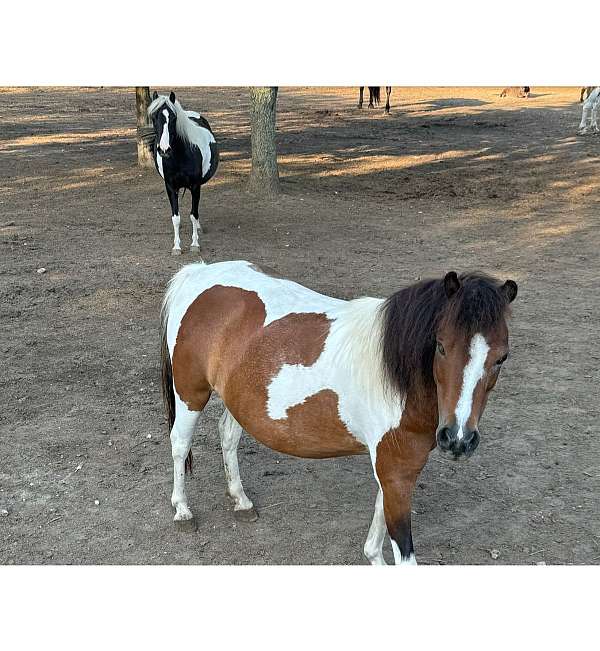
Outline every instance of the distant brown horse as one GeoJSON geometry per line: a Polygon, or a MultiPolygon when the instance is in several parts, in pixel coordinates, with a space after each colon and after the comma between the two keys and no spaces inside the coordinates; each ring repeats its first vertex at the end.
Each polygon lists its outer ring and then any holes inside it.
{"type": "Polygon", "coordinates": [[[508,354],[508,307],[517,294],[517,286],[511,279],[503,283],[485,275],[448,273],[444,278],[423,281],[396,292],[387,299],[361,298],[347,301],[325,296],[293,282],[267,273],[245,261],[187,265],[172,278],[164,301],[162,325],[163,388],[170,431],[174,472],[172,499],[176,525],[194,529],[184,484],[186,466],[191,468],[191,444],[195,426],[213,391],[219,393],[225,407],[219,426],[227,486],[237,518],[249,522],[259,517],[241,482],[236,451],[243,430],[270,448],[299,457],[322,458],[368,453],[379,490],[364,553],[373,564],[384,564],[382,549],[386,533],[391,537],[395,563],[415,563],[411,529],[411,495],[417,478],[435,445],[453,458],[470,457],[480,442],[478,423],[508,354]]]}
{"type": "Polygon", "coordinates": [[[589,98],[590,94],[591,94],[595,87],[593,86],[589,86],[591,87],[582,87],[580,93],[580,97],[579,102],[581,103],[583,102],[585,98],[589,98]]]}
{"type": "MultiPolygon", "coordinates": [[[[380,104],[380,87],[373,87],[369,86],[369,101],[368,108],[372,108],[380,104]]],[[[386,86],[386,98],[385,113],[389,114],[390,110],[390,105],[389,101],[392,87],[386,86]]],[[[359,99],[358,108],[362,110],[363,104],[363,99],[364,87],[359,87],[359,99]]]]}
{"type": "Polygon", "coordinates": [[[508,97],[527,98],[530,96],[531,88],[528,86],[521,87],[508,87],[504,88],[500,94],[500,97],[508,97]]]}

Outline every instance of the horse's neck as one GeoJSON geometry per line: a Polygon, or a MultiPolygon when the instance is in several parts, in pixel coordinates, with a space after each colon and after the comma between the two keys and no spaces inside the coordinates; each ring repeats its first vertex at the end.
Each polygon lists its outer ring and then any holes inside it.
{"type": "Polygon", "coordinates": [[[192,146],[178,133],[176,133],[174,150],[175,154],[179,160],[182,160],[192,158],[193,156],[192,146]]]}
{"type": "Polygon", "coordinates": [[[434,435],[438,425],[438,417],[437,394],[435,387],[430,387],[417,394],[407,396],[403,418],[403,426],[406,430],[416,434],[427,434],[434,435]]]}
{"type": "Polygon", "coordinates": [[[380,308],[384,299],[368,298],[360,298],[346,303],[340,310],[332,326],[331,337],[332,356],[334,362],[341,372],[348,375],[352,383],[363,396],[366,402],[376,408],[391,401],[400,405],[401,399],[390,395],[390,390],[386,383],[382,359],[382,316],[380,308]]]}
{"type": "Polygon", "coordinates": [[[429,434],[436,431],[438,418],[437,401],[437,392],[435,385],[423,388],[417,393],[405,397],[398,394],[386,379],[382,356],[383,316],[381,309],[384,299],[362,298],[346,303],[332,327],[332,343],[336,350],[332,359],[341,372],[349,377],[354,389],[361,398],[363,407],[372,412],[382,411],[382,416],[393,421],[396,415],[402,415],[403,426],[416,433],[429,434]]]}

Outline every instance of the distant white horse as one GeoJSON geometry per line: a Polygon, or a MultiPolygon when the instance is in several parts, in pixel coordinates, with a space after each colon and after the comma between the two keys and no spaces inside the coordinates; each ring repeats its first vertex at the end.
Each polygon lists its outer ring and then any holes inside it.
{"type": "Polygon", "coordinates": [[[582,117],[578,130],[580,134],[585,134],[591,131],[599,132],[600,130],[598,124],[598,111],[600,108],[600,86],[596,86],[583,104],[582,117]],[[590,120],[589,127],[588,126],[588,120],[590,120]]]}

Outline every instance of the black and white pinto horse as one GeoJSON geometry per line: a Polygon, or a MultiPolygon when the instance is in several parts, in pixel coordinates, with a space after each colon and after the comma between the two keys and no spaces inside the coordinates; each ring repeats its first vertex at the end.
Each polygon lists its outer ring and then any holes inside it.
{"type": "Polygon", "coordinates": [[[192,201],[190,218],[193,231],[190,252],[199,253],[199,244],[198,233],[202,231],[199,219],[199,203],[201,186],[211,179],[217,170],[219,155],[217,144],[208,121],[197,112],[184,110],[172,91],[169,96],[159,96],[155,91],[148,113],[153,122],[155,134],[154,153],[155,166],[164,181],[171,207],[174,232],[174,240],[172,255],[180,255],[182,251],[179,233],[180,222],[179,207],[179,190],[190,189],[192,201]]]}
{"type": "MultiPolygon", "coordinates": [[[[380,104],[380,87],[374,87],[368,86],[369,94],[369,101],[368,108],[372,108],[380,104]]],[[[391,88],[393,87],[386,86],[386,98],[385,113],[389,114],[390,110],[390,102],[391,88]]],[[[359,88],[359,99],[358,108],[362,110],[363,103],[364,85],[359,88]]]]}
{"type": "Polygon", "coordinates": [[[581,134],[585,134],[591,131],[596,132],[600,131],[598,123],[598,112],[600,109],[600,86],[596,86],[589,94],[583,105],[582,112],[582,118],[577,131],[581,134]]]}

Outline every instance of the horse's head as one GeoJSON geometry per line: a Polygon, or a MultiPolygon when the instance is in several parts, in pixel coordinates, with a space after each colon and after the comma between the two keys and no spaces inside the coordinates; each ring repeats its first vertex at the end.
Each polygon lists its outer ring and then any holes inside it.
{"type": "Polygon", "coordinates": [[[154,110],[150,113],[153,123],[155,134],[157,151],[163,159],[171,157],[173,144],[176,136],[176,121],[177,117],[174,108],[175,100],[176,102],[175,94],[171,92],[167,102],[164,97],[164,101],[154,108],[154,102],[159,99],[158,93],[154,92],[153,97],[153,104],[149,107],[154,110]]]}
{"type": "Polygon", "coordinates": [[[433,373],[437,389],[438,413],[437,444],[442,451],[451,453],[454,457],[469,456],[475,451],[480,439],[478,425],[490,392],[496,384],[501,368],[509,353],[507,317],[508,306],[517,295],[517,284],[509,279],[502,285],[491,278],[481,275],[465,275],[460,278],[453,271],[445,276],[443,283],[447,301],[438,321],[436,331],[436,347],[433,363],[433,373]]]}

